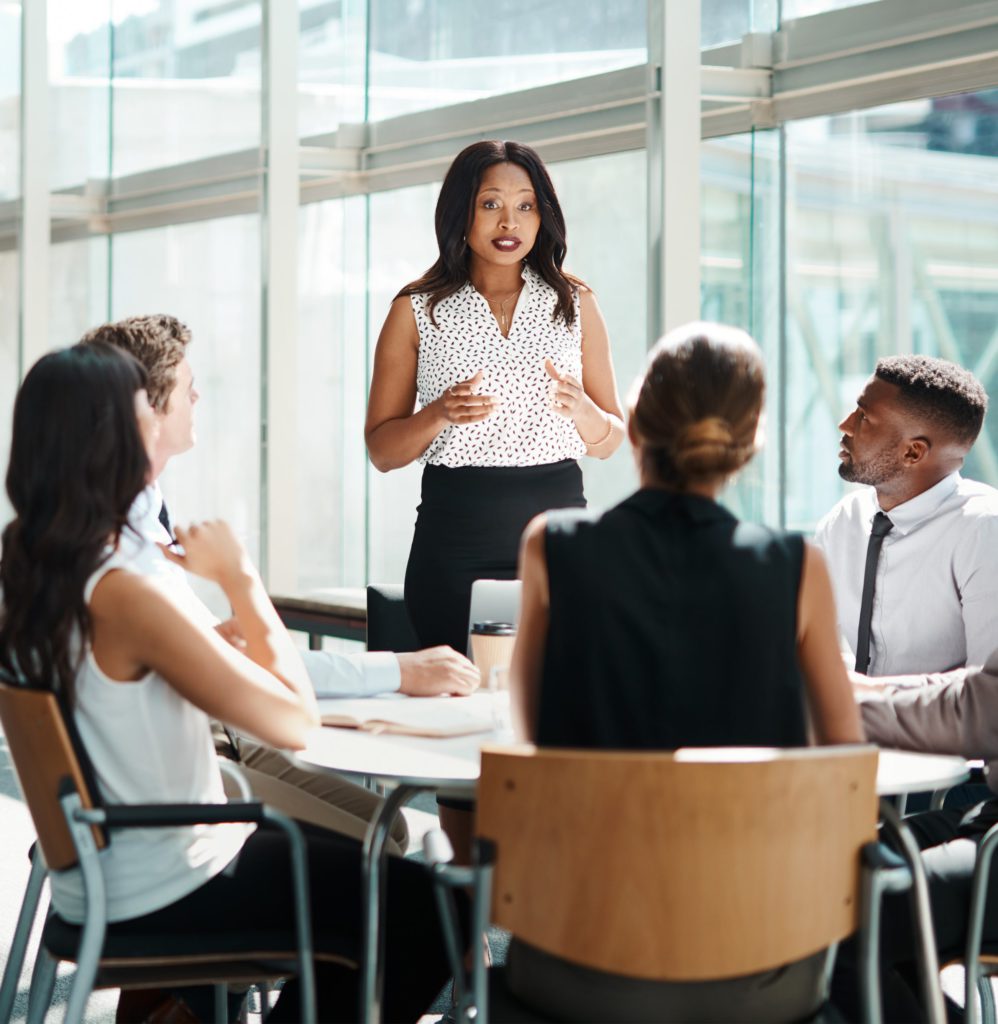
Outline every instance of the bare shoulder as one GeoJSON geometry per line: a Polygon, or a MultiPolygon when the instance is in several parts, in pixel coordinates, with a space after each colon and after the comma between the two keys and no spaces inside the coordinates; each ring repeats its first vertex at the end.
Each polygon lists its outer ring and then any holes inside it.
{"type": "Polygon", "coordinates": [[[392,301],[384,326],[385,332],[391,331],[393,334],[400,335],[418,340],[418,330],[412,304],[411,296],[401,294],[392,301]]]}
{"type": "Polygon", "coordinates": [[[116,568],[108,571],[95,587],[90,602],[90,612],[96,621],[111,621],[126,626],[138,627],[147,625],[167,629],[176,628],[179,619],[188,619],[184,613],[153,578],[127,569],[116,568]]]}
{"type": "Polygon", "coordinates": [[[124,568],[116,568],[107,571],[95,587],[90,600],[90,607],[93,614],[100,615],[119,615],[137,606],[142,607],[148,605],[155,606],[167,601],[166,597],[148,577],[124,568]]]}

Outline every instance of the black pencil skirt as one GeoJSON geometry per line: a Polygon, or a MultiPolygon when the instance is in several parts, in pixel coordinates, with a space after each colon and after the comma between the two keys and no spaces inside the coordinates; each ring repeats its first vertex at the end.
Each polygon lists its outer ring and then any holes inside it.
{"type": "Polygon", "coordinates": [[[421,646],[449,645],[463,654],[467,649],[471,584],[477,579],[516,579],[520,537],[527,524],[536,515],[550,509],[585,506],[581,468],[573,459],[530,467],[446,467],[427,465],[423,471],[421,497],[405,578],[405,603],[421,646]]]}

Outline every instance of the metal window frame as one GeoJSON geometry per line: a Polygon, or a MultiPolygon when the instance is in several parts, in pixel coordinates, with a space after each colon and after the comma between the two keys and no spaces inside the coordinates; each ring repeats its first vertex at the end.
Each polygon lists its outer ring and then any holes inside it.
{"type": "MultiPolygon", "coordinates": [[[[878,0],[872,3],[791,20],[775,33],[750,33],[739,43],[704,50],[701,55],[701,139],[776,127],[789,120],[827,115],[907,100],[998,86],[998,0],[878,0]]],[[[301,203],[388,190],[439,180],[454,152],[479,137],[514,136],[535,146],[549,163],[645,148],[649,103],[661,98],[657,89],[649,86],[648,64],[363,124],[343,124],[335,132],[301,139],[296,149],[301,203]]],[[[92,181],[50,196],[53,242],[259,211],[267,145],[102,181],[92,181]]],[[[22,102],[34,118],[24,124],[24,159],[36,165],[43,150],[31,125],[36,123],[44,58],[36,44],[24,60],[26,87],[22,102]]],[[[16,247],[28,191],[22,199],[0,203],[0,250],[16,247]]],[[[44,19],[31,3],[25,7],[26,46],[31,26],[44,19]]],[[[33,176],[32,203],[38,208],[37,182],[45,177],[33,176]]]]}

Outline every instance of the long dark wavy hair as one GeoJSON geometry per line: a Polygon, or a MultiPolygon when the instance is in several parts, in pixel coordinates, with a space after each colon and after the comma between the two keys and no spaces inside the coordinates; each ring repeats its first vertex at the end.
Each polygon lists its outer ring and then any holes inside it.
{"type": "Polygon", "coordinates": [[[565,220],[551,179],[539,155],[529,146],[511,141],[487,140],[471,144],[457,155],[444,178],[435,211],[435,230],[439,253],[437,260],[421,277],[405,286],[396,297],[428,293],[428,313],[435,326],[434,310],[438,303],[458,291],[469,279],[470,250],[465,239],[474,219],[477,196],[483,174],[491,166],[506,162],[519,166],[529,175],[537,199],[541,222],[536,241],[524,260],[558,295],[553,318],[562,317],[568,326],[575,322],[574,290],[585,286],[583,281],[561,270],[567,250],[565,220]]]}
{"type": "Polygon", "coordinates": [[[16,517],[3,530],[0,563],[0,666],[27,685],[56,691],[71,701],[75,674],[91,629],[84,597],[85,582],[106,557],[126,525],[129,508],[146,483],[149,464],[135,412],[135,393],[145,385],[145,374],[137,360],[106,343],[92,343],[56,351],[41,358],[28,373],[15,399],[11,451],[5,486],[16,517]]]}

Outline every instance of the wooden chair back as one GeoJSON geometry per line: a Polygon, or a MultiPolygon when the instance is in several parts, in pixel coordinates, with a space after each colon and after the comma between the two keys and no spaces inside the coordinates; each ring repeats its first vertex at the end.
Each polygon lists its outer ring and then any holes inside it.
{"type": "Polygon", "coordinates": [[[746,748],[685,749],[672,753],[629,753],[521,748],[485,748],[478,800],[478,834],[497,843],[492,919],[525,942],[579,965],[634,978],[689,981],[733,977],[771,969],[816,953],[855,931],[858,924],[861,846],[876,839],[876,748],[856,745],[783,751],[746,748]]]}
{"type": "MultiPolygon", "coordinates": [[[[59,800],[61,781],[68,777],[76,787],[84,807],[93,807],[91,790],[70,734],[70,730],[56,696],[51,692],[12,685],[0,680],[0,720],[20,786],[33,821],[44,860],[49,871],[59,871],[74,866],[78,859],[59,800]]],[[[94,834],[99,849],[107,844],[103,832],[95,827],[94,834]]]]}

